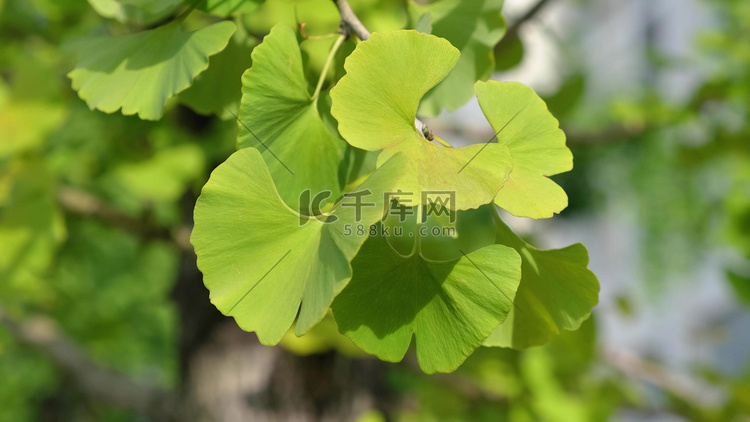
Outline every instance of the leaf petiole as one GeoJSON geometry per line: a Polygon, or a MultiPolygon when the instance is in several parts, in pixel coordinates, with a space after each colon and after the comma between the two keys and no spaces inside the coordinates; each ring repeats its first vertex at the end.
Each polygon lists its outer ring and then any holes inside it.
{"type": "Polygon", "coordinates": [[[453,146],[451,144],[444,140],[438,137],[434,137],[433,140],[437,142],[443,146],[449,148],[453,148],[453,146]]]}
{"type": "Polygon", "coordinates": [[[347,37],[343,34],[340,34],[334,43],[321,72],[315,91],[312,97],[312,101],[316,102],[322,89],[322,87],[334,58],[338,50],[341,46],[347,37]]]}

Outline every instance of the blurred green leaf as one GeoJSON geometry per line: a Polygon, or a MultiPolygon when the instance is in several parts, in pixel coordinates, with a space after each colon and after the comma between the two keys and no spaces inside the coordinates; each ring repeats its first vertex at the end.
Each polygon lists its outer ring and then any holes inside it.
{"type": "Polygon", "coordinates": [[[419,107],[419,113],[428,116],[435,116],[443,109],[454,110],[467,102],[474,95],[473,86],[479,80],[487,80],[495,69],[493,49],[505,33],[507,26],[501,12],[504,0],[478,0],[472,1],[450,0],[440,0],[428,5],[420,5],[411,0],[409,4],[410,13],[414,22],[418,22],[424,14],[430,16],[432,23],[432,34],[446,39],[462,53],[453,70],[440,83],[424,95],[419,107]]]}
{"type": "Polygon", "coordinates": [[[0,184],[8,186],[7,196],[0,198],[0,242],[3,252],[0,256],[0,296],[7,307],[22,307],[30,300],[44,301],[51,296],[42,281],[50,266],[54,262],[55,252],[66,236],[66,229],[62,214],[58,209],[54,195],[54,180],[42,162],[36,160],[26,161],[19,160],[13,162],[0,172],[0,184]]]}
{"type": "Polygon", "coordinates": [[[496,64],[495,69],[497,71],[504,71],[509,70],[519,65],[522,61],[525,53],[525,49],[523,43],[516,33],[512,35],[507,35],[502,41],[495,45],[494,52],[494,56],[496,64]]]}
{"type": "Polygon", "coordinates": [[[734,289],[736,293],[740,300],[747,304],[750,304],[750,277],[743,277],[736,273],[732,272],[728,272],[727,276],[731,285],[734,289]]]}
{"type": "Polygon", "coordinates": [[[264,0],[201,0],[197,7],[200,10],[213,14],[225,17],[232,15],[251,12],[258,8],[258,6],[264,2],[264,0]]]}
{"type": "Polygon", "coordinates": [[[150,24],[159,21],[174,11],[177,6],[183,3],[183,0],[87,0],[90,4],[101,16],[119,21],[125,23],[132,23],[142,25],[150,24]]]}

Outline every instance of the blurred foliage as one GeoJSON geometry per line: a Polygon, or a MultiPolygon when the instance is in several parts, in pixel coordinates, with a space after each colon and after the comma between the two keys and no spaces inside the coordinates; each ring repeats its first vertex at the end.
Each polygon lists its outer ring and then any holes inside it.
{"type": "MultiPolygon", "coordinates": [[[[171,231],[190,223],[181,201],[196,196],[212,168],[234,151],[237,127],[224,107],[236,111],[239,100],[239,76],[250,63],[249,53],[275,22],[303,23],[307,38],[301,44],[308,80],[316,80],[339,25],[335,7],[328,0],[249,1],[242,4],[241,25],[229,44],[244,60],[235,62],[217,53],[192,87],[166,103],[164,117],[158,122],[89,110],[72,89],[66,75],[74,66],[79,52],[94,36],[127,34],[165,20],[182,10],[180,1],[166,1],[144,9],[139,1],[95,0],[84,1],[0,0],[0,303],[15,318],[47,314],[95,360],[137,378],[172,388],[178,383],[177,318],[170,296],[177,272],[180,249],[167,239],[154,238],[67,210],[59,197],[65,188],[88,192],[124,216],[171,231]],[[210,91],[215,102],[200,101],[210,91]]],[[[657,289],[666,276],[687,272],[711,248],[730,247],[738,256],[726,263],[727,278],[740,300],[750,303],[750,49],[750,3],[745,0],[712,0],[706,5],[718,17],[714,30],[701,37],[696,50],[712,66],[685,102],[668,100],[654,83],[606,103],[589,95],[588,75],[575,68],[546,102],[565,127],[602,131],[593,144],[575,144],[576,172],[555,178],[569,194],[571,206],[563,215],[588,212],[610,206],[635,212],[643,247],[645,273],[657,289]],[[615,203],[606,190],[618,185],[615,203]]],[[[428,377],[408,363],[387,366],[389,388],[401,398],[396,421],[552,421],[607,420],[625,409],[644,417],[672,413],[691,420],[742,421],[750,414],[750,361],[743,372],[727,375],[708,368],[691,374],[720,389],[726,397],[712,409],[642,384],[612,368],[600,352],[595,319],[589,319],[577,332],[564,332],[550,344],[524,352],[495,348],[478,349],[454,375],[428,377]]],[[[35,421],[57,411],[73,420],[131,421],[144,419],[97,403],[92,404],[70,389],[66,375],[35,350],[20,344],[0,327],[0,421],[35,421]]],[[[418,25],[404,0],[351,0],[351,4],[371,31],[418,25]]],[[[294,353],[311,354],[333,349],[355,359],[359,352],[328,318],[304,339],[288,334],[281,343],[294,353]]],[[[515,38],[492,57],[482,57],[479,68],[496,60],[496,70],[510,69],[522,62],[526,44],[515,38]]],[[[203,23],[236,12],[231,5],[209,2],[199,8],[214,15],[194,14],[190,18],[203,23]]],[[[685,64],[655,59],[651,66],[664,73],[685,64]]],[[[376,411],[368,411],[358,421],[387,420],[376,411]]],[[[638,312],[623,300],[627,313],[638,312]]]]}

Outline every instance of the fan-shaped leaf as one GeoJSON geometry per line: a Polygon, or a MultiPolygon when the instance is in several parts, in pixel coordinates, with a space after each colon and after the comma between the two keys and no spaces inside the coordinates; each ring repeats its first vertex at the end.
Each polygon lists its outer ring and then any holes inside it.
{"type": "Polygon", "coordinates": [[[511,169],[507,148],[494,142],[460,148],[445,148],[427,141],[417,132],[414,123],[420,98],[446,76],[458,60],[459,52],[444,39],[410,30],[376,33],[368,40],[359,44],[355,50],[347,59],[345,66],[347,73],[332,90],[333,103],[331,112],[338,121],[340,133],[352,146],[371,151],[384,149],[379,158],[380,164],[399,151],[410,157],[409,167],[402,170],[406,175],[402,189],[417,193],[415,198],[418,203],[420,191],[456,191],[456,209],[475,208],[492,201],[506,180],[511,169]]]}
{"type": "Polygon", "coordinates": [[[242,39],[235,33],[224,50],[210,58],[208,69],[197,76],[190,87],[179,94],[180,100],[197,112],[203,114],[214,114],[223,119],[233,118],[232,113],[238,114],[242,84],[241,80],[242,74],[252,65],[251,54],[256,43],[248,39],[242,39]]]}
{"type": "Polygon", "coordinates": [[[588,268],[588,253],[583,245],[577,244],[556,250],[538,250],[527,244],[511,231],[500,219],[496,217],[497,243],[514,247],[522,257],[522,278],[515,299],[516,306],[511,311],[507,318],[483,343],[488,346],[511,347],[515,349],[521,349],[546,343],[562,330],[576,330],[590,315],[592,309],[598,302],[599,283],[595,275],[588,268]]]}
{"type": "Polygon", "coordinates": [[[561,211],[568,205],[567,195],[561,187],[547,177],[571,170],[573,166],[572,154],[565,144],[565,134],[559,127],[558,121],[549,112],[543,100],[530,88],[518,83],[504,83],[496,81],[477,82],[475,89],[480,106],[496,133],[498,143],[508,148],[512,157],[513,169],[508,180],[495,198],[495,203],[516,216],[536,218],[548,218],[561,211]]]}
{"type": "Polygon", "coordinates": [[[304,334],[324,317],[334,297],[346,286],[351,276],[350,263],[366,238],[366,229],[359,235],[351,226],[368,227],[383,215],[383,192],[394,190],[398,181],[398,169],[405,164],[402,157],[395,157],[367,180],[358,191],[365,192],[369,189],[372,195],[365,198],[345,197],[332,213],[324,216],[325,221],[301,216],[284,205],[274,187],[272,179],[260,153],[254,147],[238,150],[216,169],[205,186],[195,208],[195,226],[191,237],[211,300],[222,313],[233,317],[244,330],[255,331],[263,344],[277,344],[299,313],[295,331],[298,336],[304,334]],[[358,200],[371,205],[355,207],[358,200]]]}
{"type": "Polygon", "coordinates": [[[68,76],[72,79],[73,89],[77,90],[80,97],[85,100],[90,108],[112,113],[121,108],[124,115],[138,114],[141,119],[157,120],[161,117],[167,99],[190,86],[193,78],[208,67],[208,57],[223,50],[236,27],[231,21],[220,22],[194,32],[186,32],[181,29],[179,22],[175,21],[159,28],[130,35],[97,39],[84,48],[77,66],[68,76]]]}
{"type": "Polygon", "coordinates": [[[416,352],[421,368],[428,373],[453,371],[474,351],[497,325],[503,321],[512,307],[512,302],[520,277],[520,257],[513,249],[500,245],[492,245],[452,261],[434,261],[424,258],[418,253],[403,257],[389,245],[386,237],[370,237],[352,263],[354,274],[350,283],[335,300],[332,307],[339,329],[364,350],[384,360],[396,362],[402,359],[411,342],[412,334],[416,339],[416,352]]]}
{"type": "Polygon", "coordinates": [[[325,191],[332,191],[332,200],[340,193],[339,168],[346,144],[324,124],[318,110],[318,102],[310,95],[304,73],[302,58],[294,31],[285,25],[276,25],[253,52],[253,67],[246,71],[242,78],[242,99],[239,117],[241,121],[238,148],[255,147],[262,152],[278,190],[286,204],[297,209],[300,193],[310,188],[314,194],[325,191]]]}

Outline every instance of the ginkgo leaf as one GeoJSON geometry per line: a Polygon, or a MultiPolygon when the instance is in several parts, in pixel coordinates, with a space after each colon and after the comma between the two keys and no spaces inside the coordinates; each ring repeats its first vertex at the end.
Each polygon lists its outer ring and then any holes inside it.
{"type": "Polygon", "coordinates": [[[413,1],[409,2],[410,13],[414,22],[426,15],[430,15],[432,23],[432,34],[446,39],[461,52],[461,56],[452,71],[444,80],[425,95],[420,105],[419,112],[424,115],[435,116],[443,109],[454,110],[467,102],[474,95],[473,86],[479,80],[486,80],[491,76],[495,66],[494,55],[494,47],[504,36],[507,26],[501,12],[504,0],[441,0],[427,5],[419,5],[413,1]]]}
{"type": "Polygon", "coordinates": [[[264,0],[203,0],[198,4],[197,8],[205,12],[225,17],[236,14],[245,13],[255,10],[264,0]]]}
{"type": "Polygon", "coordinates": [[[179,94],[179,99],[198,113],[205,114],[214,114],[223,119],[233,118],[232,112],[237,115],[241,98],[242,79],[242,74],[252,65],[251,54],[256,43],[249,39],[243,39],[236,33],[224,50],[210,58],[208,69],[197,76],[191,86],[179,94]]]}
{"type": "Polygon", "coordinates": [[[72,81],[73,87],[90,108],[112,113],[121,108],[124,115],[138,114],[141,119],[158,120],[162,115],[167,99],[190,86],[192,79],[208,67],[208,57],[223,50],[236,28],[234,23],[226,21],[217,23],[194,32],[183,32],[180,22],[176,21],[155,29],[125,36],[101,38],[93,41],[84,48],[76,68],[68,74],[72,81]]]}
{"type": "Polygon", "coordinates": [[[459,52],[446,40],[412,30],[375,33],[368,41],[361,42],[345,62],[346,74],[331,91],[333,102],[331,113],[339,122],[339,132],[351,146],[370,151],[383,150],[379,158],[380,164],[397,153],[404,153],[410,160],[408,168],[402,170],[405,174],[403,190],[417,193],[414,205],[419,204],[419,192],[432,191],[455,191],[457,209],[476,208],[493,200],[507,178],[512,166],[507,148],[497,143],[487,143],[458,148],[446,148],[427,141],[415,128],[415,118],[421,97],[445,77],[458,60],[459,52]]]}
{"type": "Polygon", "coordinates": [[[547,177],[571,170],[573,166],[572,154],[565,144],[565,134],[559,127],[558,121],[548,110],[544,102],[531,88],[519,83],[506,83],[495,81],[487,82],[477,82],[475,88],[478,100],[483,112],[496,133],[497,142],[509,149],[513,164],[513,169],[508,180],[495,198],[495,203],[515,216],[535,218],[548,218],[561,211],[568,205],[566,191],[547,177]]]}
{"type": "Polygon", "coordinates": [[[274,27],[252,54],[254,64],[242,77],[242,98],[239,117],[240,121],[238,148],[255,147],[261,151],[282,199],[292,208],[297,209],[300,193],[309,188],[314,195],[324,191],[332,192],[331,199],[335,199],[340,192],[339,168],[347,144],[324,124],[318,110],[319,103],[309,92],[303,69],[303,62],[296,36],[291,28],[281,24],[274,27]]]}
{"type": "Polygon", "coordinates": [[[425,373],[450,372],[456,369],[508,315],[519,282],[521,259],[513,249],[500,245],[491,245],[455,260],[435,261],[424,258],[419,252],[404,257],[389,245],[386,237],[370,237],[352,263],[354,274],[350,283],[333,302],[332,309],[340,330],[362,349],[387,361],[398,362],[404,357],[414,335],[418,362],[425,373]]]}
{"type": "Polygon", "coordinates": [[[375,172],[357,191],[369,195],[345,197],[332,211],[319,219],[302,216],[284,205],[274,186],[273,181],[260,153],[255,148],[245,148],[236,152],[213,172],[196,204],[194,229],[191,237],[212,303],[224,314],[235,318],[240,327],[248,331],[255,331],[263,344],[277,344],[298,315],[295,331],[298,336],[305,333],[325,316],[333,299],[348,283],[352,273],[350,263],[367,237],[367,228],[383,215],[383,192],[394,190],[398,183],[398,169],[406,163],[400,155],[382,166],[382,171],[375,172]]]}
{"type": "Polygon", "coordinates": [[[522,349],[547,343],[562,330],[575,330],[590,316],[592,308],[598,303],[599,283],[595,275],[587,267],[589,259],[587,249],[581,244],[575,244],[562,249],[552,250],[539,250],[529,245],[512,232],[505,223],[496,215],[497,243],[509,246],[515,249],[522,257],[522,279],[515,297],[515,306],[506,319],[483,343],[487,346],[511,347],[515,349],[522,349]]]}

